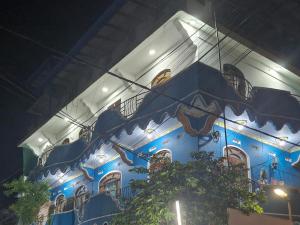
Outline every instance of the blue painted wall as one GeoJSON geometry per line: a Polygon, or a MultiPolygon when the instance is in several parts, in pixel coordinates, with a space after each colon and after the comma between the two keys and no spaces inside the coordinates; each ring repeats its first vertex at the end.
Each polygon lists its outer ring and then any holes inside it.
{"type": "MultiPolygon", "coordinates": [[[[127,152],[127,157],[133,161],[133,166],[128,166],[119,158],[109,162],[94,170],[89,169],[89,174],[94,177],[94,181],[88,181],[82,176],[78,177],[55,188],[52,191],[51,199],[54,200],[56,196],[62,193],[68,198],[73,196],[77,188],[83,184],[86,184],[90,192],[93,195],[98,193],[99,180],[112,171],[120,171],[122,175],[121,182],[123,187],[128,186],[131,179],[142,179],[146,176],[135,174],[128,171],[134,166],[147,166],[147,161],[137,156],[139,154],[151,155],[162,149],[169,149],[172,153],[172,160],[177,160],[184,163],[190,160],[190,154],[199,149],[214,152],[216,157],[222,157],[225,144],[224,131],[222,127],[215,125],[213,131],[220,131],[220,139],[215,143],[209,136],[197,137],[192,137],[186,133],[182,127],[175,130],[170,133],[151,142],[139,148],[133,153],[127,152]]],[[[249,157],[251,173],[251,179],[258,181],[261,170],[267,171],[268,182],[272,182],[272,180],[283,181],[286,185],[294,187],[300,187],[300,179],[297,179],[300,175],[299,171],[290,165],[297,160],[299,153],[297,152],[291,154],[267,144],[262,143],[254,139],[231,130],[227,130],[227,137],[228,145],[232,145],[244,150],[249,157]],[[277,158],[278,166],[274,171],[271,166],[275,156],[277,158]]]]}

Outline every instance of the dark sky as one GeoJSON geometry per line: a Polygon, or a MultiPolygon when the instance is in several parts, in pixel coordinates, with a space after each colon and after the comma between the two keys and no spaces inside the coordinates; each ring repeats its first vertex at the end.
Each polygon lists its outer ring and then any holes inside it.
{"type": "MultiPolygon", "coordinates": [[[[0,182],[4,179],[12,175],[20,173],[22,166],[22,155],[21,149],[16,148],[31,120],[31,115],[25,112],[33,102],[32,98],[28,97],[23,91],[27,93],[32,93],[28,87],[27,80],[30,76],[52,53],[45,50],[25,40],[15,36],[5,31],[0,30],[0,95],[1,99],[0,104],[0,140],[1,146],[0,169],[0,182]]],[[[56,0],[48,1],[34,0],[36,1],[29,0],[19,1],[11,0],[1,4],[0,15],[0,25],[11,30],[21,33],[56,49],[66,52],[68,52],[109,5],[113,1],[109,0],[56,0]]],[[[8,203],[0,197],[0,207],[8,203]]]]}
{"type": "Polygon", "coordinates": [[[299,73],[300,63],[300,1],[298,0],[216,0],[218,6],[217,10],[218,18],[218,23],[223,24],[232,30],[236,30],[236,26],[231,24],[233,20],[238,23],[249,17],[243,24],[235,33],[245,38],[254,44],[253,48],[258,47],[265,50],[263,54],[267,56],[266,52],[270,53],[278,58],[277,62],[284,66],[291,66],[289,69],[299,73]]]}
{"type": "MultiPolygon", "coordinates": [[[[68,51],[99,16],[111,1],[107,0],[78,0],[42,1],[38,0],[34,1],[9,1],[6,6],[1,5],[0,16],[1,25],[30,37],[47,45],[63,51],[68,51]]],[[[19,38],[5,32],[1,31],[1,57],[0,66],[6,71],[16,76],[18,81],[26,81],[26,78],[49,56],[49,52],[35,46],[28,41],[24,41],[19,38]]]]}

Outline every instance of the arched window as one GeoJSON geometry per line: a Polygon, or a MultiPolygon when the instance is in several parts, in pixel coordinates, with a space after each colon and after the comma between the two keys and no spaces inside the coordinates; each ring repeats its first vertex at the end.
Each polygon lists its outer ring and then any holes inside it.
{"type": "Polygon", "coordinates": [[[150,172],[155,172],[161,170],[167,163],[172,161],[172,155],[170,150],[165,149],[165,150],[158,151],[157,153],[153,154],[150,160],[150,164],[149,168],[150,172]]]}
{"type": "Polygon", "coordinates": [[[89,197],[89,195],[87,187],[84,185],[81,186],[76,190],[75,195],[75,207],[76,209],[80,209],[88,199],[89,197]]]}
{"type": "Polygon", "coordinates": [[[106,175],[100,180],[99,185],[99,192],[105,192],[110,193],[111,196],[116,198],[120,196],[121,192],[120,190],[121,186],[121,173],[119,172],[113,172],[106,175]]]}
{"type": "Polygon", "coordinates": [[[55,205],[55,213],[58,213],[63,212],[66,204],[66,200],[64,195],[62,194],[60,195],[56,198],[55,205]]]}
{"type": "Polygon", "coordinates": [[[157,86],[158,86],[165,83],[166,82],[171,78],[171,70],[169,69],[165,69],[160,72],[152,79],[151,84],[151,88],[157,86]]]}
{"type": "Polygon", "coordinates": [[[242,165],[243,172],[249,179],[250,177],[250,173],[249,168],[250,168],[248,155],[242,150],[236,147],[232,146],[228,146],[227,149],[225,146],[224,151],[224,157],[227,157],[228,154],[228,157],[229,165],[242,165]]]}
{"type": "Polygon", "coordinates": [[[69,138],[65,138],[62,143],[62,145],[69,144],[70,143],[70,139],[69,138]]]}

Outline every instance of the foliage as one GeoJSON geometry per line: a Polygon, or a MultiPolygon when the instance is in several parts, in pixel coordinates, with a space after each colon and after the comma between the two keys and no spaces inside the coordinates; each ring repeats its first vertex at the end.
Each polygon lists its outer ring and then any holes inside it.
{"type": "MultiPolygon", "coordinates": [[[[246,213],[262,213],[263,211],[259,204],[264,200],[264,195],[262,191],[255,193],[249,191],[250,184],[245,172],[244,166],[240,165],[227,167],[221,159],[214,159],[213,154],[204,152],[197,152],[192,154],[193,160],[185,164],[176,161],[171,163],[167,158],[160,170],[154,170],[142,168],[135,168],[131,171],[148,175],[146,180],[136,180],[131,182],[131,188],[139,193],[133,199],[129,201],[123,212],[114,219],[113,224],[116,225],[130,224],[139,225],[155,225],[159,224],[163,225],[176,224],[175,219],[175,200],[179,200],[181,207],[183,224],[196,225],[222,225],[227,224],[227,208],[234,208],[239,209],[246,213]]],[[[157,160],[161,163],[161,158],[157,160]]]]}
{"type": "Polygon", "coordinates": [[[10,209],[13,210],[20,219],[24,225],[33,223],[35,221],[41,207],[44,204],[49,200],[50,193],[48,184],[40,182],[31,182],[23,178],[25,177],[21,177],[18,179],[14,180],[9,183],[4,184],[4,187],[8,190],[4,191],[7,196],[13,196],[18,195],[18,198],[16,202],[10,206],[10,209]]]}

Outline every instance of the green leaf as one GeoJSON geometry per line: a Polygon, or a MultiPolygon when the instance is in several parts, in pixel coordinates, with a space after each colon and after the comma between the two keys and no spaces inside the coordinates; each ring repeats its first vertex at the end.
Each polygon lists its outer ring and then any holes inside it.
{"type": "Polygon", "coordinates": [[[49,193],[49,188],[48,184],[41,182],[31,182],[22,177],[19,178],[3,185],[6,189],[5,194],[9,196],[15,196],[16,194],[19,196],[16,202],[10,206],[10,209],[14,211],[19,218],[25,225],[33,223],[35,221],[40,209],[42,205],[49,201],[50,191],[49,193]]]}

